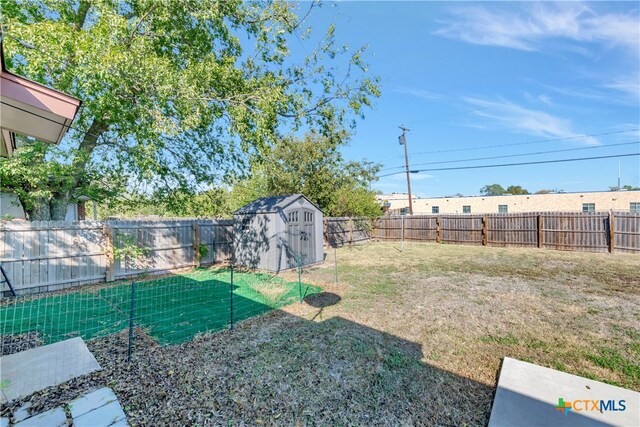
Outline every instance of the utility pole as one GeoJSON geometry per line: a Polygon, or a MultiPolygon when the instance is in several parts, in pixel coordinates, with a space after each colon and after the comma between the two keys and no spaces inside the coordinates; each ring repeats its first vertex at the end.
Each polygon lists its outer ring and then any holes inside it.
{"type": "Polygon", "coordinates": [[[407,184],[409,203],[409,214],[413,216],[412,198],[411,194],[410,179],[410,172],[409,165],[407,144],[406,137],[406,132],[411,130],[402,126],[398,126],[403,132],[399,139],[399,144],[404,145],[405,159],[406,172],[407,180],[407,184]]]}
{"type": "Polygon", "coordinates": [[[621,189],[621,165],[620,160],[619,158],[618,165],[618,181],[617,190],[620,191],[621,189]]]}

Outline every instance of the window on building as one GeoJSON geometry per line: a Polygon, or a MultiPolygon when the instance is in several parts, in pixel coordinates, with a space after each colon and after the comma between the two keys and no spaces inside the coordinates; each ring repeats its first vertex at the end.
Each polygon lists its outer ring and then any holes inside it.
{"type": "Polygon", "coordinates": [[[432,206],[432,214],[438,214],[439,212],[439,206],[432,206]]]}
{"type": "Polygon", "coordinates": [[[583,203],[582,207],[582,211],[586,213],[589,212],[595,212],[595,203],[583,203]]]}
{"type": "Polygon", "coordinates": [[[250,229],[251,219],[250,217],[246,216],[242,219],[241,224],[241,231],[247,231],[250,229]]]}
{"type": "Polygon", "coordinates": [[[630,202],[630,212],[636,213],[640,213],[640,202],[630,202]]]}
{"type": "Polygon", "coordinates": [[[508,205],[499,205],[498,208],[498,212],[501,213],[508,213],[508,205]]]}
{"type": "Polygon", "coordinates": [[[469,205],[464,205],[463,208],[463,213],[471,213],[471,206],[469,205]]]}
{"type": "Polygon", "coordinates": [[[401,208],[400,211],[400,215],[407,215],[411,212],[410,211],[408,207],[404,208],[401,208]]]}

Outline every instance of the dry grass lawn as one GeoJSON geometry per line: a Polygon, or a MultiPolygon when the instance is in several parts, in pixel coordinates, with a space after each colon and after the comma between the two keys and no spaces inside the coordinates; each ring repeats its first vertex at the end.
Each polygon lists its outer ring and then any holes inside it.
{"type": "Polygon", "coordinates": [[[334,285],[333,250],[329,253],[326,264],[304,271],[303,281],[318,284],[341,299],[334,305],[336,297],[315,298],[239,324],[234,330],[206,336],[178,346],[159,347],[139,339],[133,363],[127,365],[125,336],[89,342],[104,371],[92,377],[31,398],[36,408],[46,407],[78,394],[78,390],[107,384],[115,389],[132,425],[486,425],[502,357],[508,356],[640,391],[640,259],[639,255],[573,253],[541,250],[424,244],[407,244],[401,253],[398,244],[374,243],[338,249],[339,285],[334,285]]]}

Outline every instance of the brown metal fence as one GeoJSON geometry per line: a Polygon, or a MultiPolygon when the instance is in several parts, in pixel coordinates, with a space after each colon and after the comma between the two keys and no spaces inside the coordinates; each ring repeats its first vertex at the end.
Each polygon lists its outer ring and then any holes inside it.
{"type": "Polygon", "coordinates": [[[439,242],[453,244],[468,244],[505,247],[509,246],[532,247],[560,250],[602,252],[622,251],[640,253],[640,214],[627,212],[603,212],[587,213],[565,212],[535,212],[533,213],[491,214],[392,216],[382,217],[374,221],[373,238],[384,241],[412,241],[439,242]]]}

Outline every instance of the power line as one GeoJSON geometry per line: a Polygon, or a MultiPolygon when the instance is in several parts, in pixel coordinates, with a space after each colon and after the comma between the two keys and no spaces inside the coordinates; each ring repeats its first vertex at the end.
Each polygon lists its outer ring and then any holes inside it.
{"type": "MultiPolygon", "coordinates": [[[[632,145],[640,143],[640,141],[634,141],[632,142],[618,143],[587,147],[583,147],[568,149],[544,151],[532,152],[508,155],[471,158],[452,160],[432,162],[415,163],[413,166],[454,163],[482,160],[486,160],[517,157],[565,152],[605,148],[610,147],[632,145]]],[[[401,166],[397,166],[395,167],[381,169],[381,171],[404,168],[401,166]]]]}
{"type": "MultiPolygon", "coordinates": [[[[603,156],[576,158],[552,160],[516,163],[500,164],[484,165],[466,166],[460,167],[438,168],[413,170],[412,169],[411,173],[438,171],[463,170],[468,169],[476,169],[500,167],[518,166],[527,165],[557,163],[568,162],[592,160],[600,159],[640,156],[640,153],[626,153],[622,154],[603,156]]],[[[380,175],[379,178],[404,173],[402,172],[395,172],[388,174],[380,175]]]]}
{"type": "Polygon", "coordinates": [[[609,135],[632,132],[640,130],[640,128],[634,128],[636,129],[631,129],[607,132],[592,134],[586,134],[569,137],[558,138],[537,140],[525,142],[516,143],[500,144],[484,146],[452,149],[420,152],[413,153],[413,155],[426,154],[431,154],[451,152],[455,152],[476,150],[492,148],[499,148],[513,146],[526,145],[547,142],[561,141],[568,140],[572,140],[590,137],[609,135]]]}

